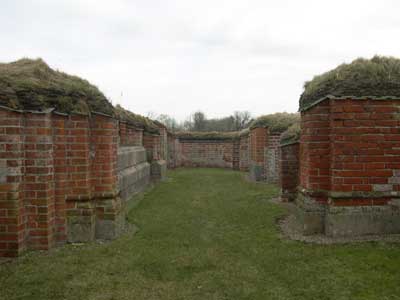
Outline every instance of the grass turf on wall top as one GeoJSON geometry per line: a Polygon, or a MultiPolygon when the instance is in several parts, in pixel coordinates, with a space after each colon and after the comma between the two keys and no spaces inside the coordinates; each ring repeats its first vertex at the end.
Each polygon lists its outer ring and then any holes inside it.
{"type": "Polygon", "coordinates": [[[113,106],[96,86],[92,85],[87,81],[76,76],[72,76],[62,72],[51,69],[42,59],[34,60],[25,58],[11,63],[0,63],[0,104],[13,109],[32,110],[43,110],[49,108],[55,108],[57,111],[65,113],[82,113],[86,114],[92,111],[113,115],[113,106]]]}
{"type": "Polygon", "coordinates": [[[159,126],[165,126],[158,122],[157,121],[157,125],[155,122],[148,118],[134,113],[123,108],[119,105],[116,105],[115,110],[114,108],[115,114],[120,120],[121,120],[129,123],[134,125],[134,126],[139,128],[144,129],[144,131],[151,133],[155,133],[158,134],[159,132],[159,126]]]}
{"type": "Polygon", "coordinates": [[[282,133],[287,129],[293,124],[299,121],[300,117],[298,113],[288,113],[284,112],[282,113],[278,113],[266,115],[260,117],[253,121],[250,127],[251,128],[264,127],[268,127],[270,133],[282,133]]]}
{"type": "Polygon", "coordinates": [[[240,137],[240,132],[218,132],[215,131],[211,132],[180,132],[176,133],[176,137],[181,140],[230,140],[239,139],[240,137]]]}
{"type": "Polygon", "coordinates": [[[298,142],[300,138],[301,129],[300,126],[300,122],[297,122],[293,124],[284,132],[283,132],[280,138],[280,141],[281,145],[292,144],[290,143],[298,142]]]}
{"type": "Polygon", "coordinates": [[[87,81],[76,76],[69,75],[65,73],[51,69],[42,59],[34,60],[25,58],[11,63],[0,63],[0,105],[14,109],[42,111],[49,108],[54,108],[56,111],[64,113],[77,113],[88,114],[91,112],[98,112],[117,117],[122,120],[132,124],[137,127],[151,133],[159,133],[158,127],[152,120],[124,109],[118,105],[115,108],[98,88],[87,81]]]}
{"type": "Polygon", "coordinates": [[[365,96],[374,97],[383,97],[388,96],[400,98],[400,59],[389,57],[375,56],[371,59],[358,58],[349,64],[343,64],[332,70],[323,74],[316,76],[310,81],[306,82],[304,86],[304,91],[300,98],[300,111],[304,110],[318,102],[322,98],[329,96],[340,97],[348,96],[359,97],[365,96]]]}

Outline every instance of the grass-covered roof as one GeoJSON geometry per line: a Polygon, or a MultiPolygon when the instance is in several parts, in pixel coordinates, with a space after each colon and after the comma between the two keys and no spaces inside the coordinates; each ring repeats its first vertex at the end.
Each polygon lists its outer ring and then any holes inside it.
{"type": "Polygon", "coordinates": [[[281,133],[283,132],[294,123],[299,121],[300,117],[298,113],[288,113],[284,112],[282,113],[276,113],[262,116],[254,120],[251,125],[250,128],[262,127],[268,127],[270,132],[273,133],[281,133]]]}
{"type": "Polygon", "coordinates": [[[73,112],[86,114],[92,111],[104,113],[110,115],[114,114],[112,105],[98,88],[87,81],[76,76],[69,75],[65,73],[51,69],[42,59],[38,59],[34,60],[25,58],[11,63],[0,63],[0,105],[14,109],[37,110],[43,110],[49,108],[55,108],[56,111],[67,113],[73,112]]]}
{"type": "Polygon", "coordinates": [[[306,109],[314,104],[323,98],[328,96],[341,97],[349,96],[358,97],[368,96],[374,98],[385,97],[389,96],[394,97],[400,97],[400,59],[389,57],[375,56],[371,59],[358,58],[349,64],[343,64],[330,71],[314,77],[311,81],[306,82],[304,86],[304,91],[300,98],[300,110],[306,109]]]}
{"type": "Polygon", "coordinates": [[[300,138],[301,129],[300,126],[300,122],[297,122],[293,124],[284,132],[283,132],[280,138],[281,139],[280,142],[282,145],[289,144],[296,142],[298,142],[300,138]]]}
{"type": "Polygon", "coordinates": [[[148,118],[134,113],[130,111],[125,109],[119,105],[117,105],[114,109],[116,117],[123,121],[124,121],[133,125],[138,128],[140,128],[147,132],[151,133],[155,133],[158,134],[159,132],[159,127],[155,122],[148,118]]]}
{"type": "Polygon", "coordinates": [[[176,133],[176,137],[182,140],[231,140],[238,139],[240,136],[240,132],[218,132],[215,131],[211,132],[180,132],[176,133]]]}

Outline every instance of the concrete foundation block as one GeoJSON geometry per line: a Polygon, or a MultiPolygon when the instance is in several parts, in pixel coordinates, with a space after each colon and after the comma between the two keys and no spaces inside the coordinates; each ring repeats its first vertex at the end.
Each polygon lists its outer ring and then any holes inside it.
{"type": "Polygon", "coordinates": [[[71,243],[77,243],[90,242],[95,239],[95,214],[88,216],[68,216],[67,221],[68,234],[67,235],[67,241],[71,243]]]}
{"type": "Polygon", "coordinates": [[[120,147],[118,150],[117,167],[118,171],[121,171],[127,168],[146,162],[146,151],[144,147],[138,146],[131,146],[129,147],[120,147]]]}
{"type": "Polygon", "coordinates": [[[128,200],[134,195],[144,190],[150,182],[150,163],[144,162],[138,165],[127,168],[120,172],[118,176],[119,178],[119,185],[120,195],[123,200],[128,200]]]}
{"type": "Polygon", "coordinates": [[[347,207],[330,207],[327,212],[325,222],[325,233],[329,236],[336,237],[368,235],[391,234],[400,233],[400,211],[397,209],[389,205],[383,206],[369,206],[347,207]]]}
{"type": "Polygon", "coordinates": [[[325,229],[325,213],[326,209],[325,205],[323,205],[317,202],[311,197],[300,192],[299,192],[295,201],[297,209],[296,213],[296,217],[298,221],[299,226],[301,226],[300,231],[305,235],[310,235],[324,233],[325,229]]]}
{"type": "Polygon", "coordinates": [[[166,178],[167,166],[167,164],[165,160],[156,160],[158,161],[153,161],[151,164],[151,176],[153,180],[162,180],[166,178]]]}
{"type": "Polygon", "coordinates": [[[257,164],[253,162],[251,162],[249,166],[249,176],[250,180],[255,181],[263,181],[265,176],[264,175],[264,166],[262,165],[257,164]]]}
{"type": "Polygon", "coordinates": [[[125,217],[123,213],[118,213],[113,220],[98,218],[97,218],[96,222],[96,226],[95,235],[96,239],[109,240],[115,239],[121,235],[124,229],[125,225],[125,217]]]}

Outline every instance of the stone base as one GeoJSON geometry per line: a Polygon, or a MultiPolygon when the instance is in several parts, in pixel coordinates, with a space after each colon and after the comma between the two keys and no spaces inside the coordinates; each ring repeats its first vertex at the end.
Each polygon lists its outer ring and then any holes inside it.
{"type": "Polygon", "coordinates": [[[282,202],[293,202],[295,201],[297,197],[297,193],[296,192],[282,191],[281,192],[280,198],[282,202]]]}
{"type": "Polygon", "coordinates": [[[130,147],[120,147],[118,150],[118,180],[120,195],[122,199],[126,201],[133,196],[138,193],[144,190],[150,182],[150,165],[146,159],[146,152],[145,148],[137,146],[133,147],[129,146],[130,147]]]}
{"type": "Polygon", "coordinates": [[[264,173],[264,166],[262,165],[257,164],[253,162],[252,161],[249,165],[249,179],[253,181],[263,181],[265,178],[264,173]]]}
{"type": "Polygon", "coordinates": [[[400,206],[398,200],[393,200],[386,205],[340,206],[334,206],[331,202],[327,205],[320,204],[311,197],[299,191],[296,201],[297,210],[296,215],[300,228],[301,233],[305,235],[320,234],[324,234],[330,237],[354,237],[366,235],[375,235],[396,234],[400,234],[400,206]]]}
{"type": "Polygon", "coordinates": [[[151,176],[153,180],[162,180],[166,178],[167,168],[167,164],[165,160],[156,160],[158,161],[153,161],[151,164],[151,176]]]}
{"type": "Polygon", "coordinates": [[[125,169],[119,173],[119,186],[120,194],[121,198],[125,201],[129,200],[131,197],[142,191],[147,187],[150,182],[150,164],[146,162],[141,163],[141,164],[125,169]]]}
{"type": "Polygon", "coordinates": [[[296,204],[297,208],[296,215],[300,228],[301,233],[305,235],[309,235],[323,233],[325,229],[324,218],[325,220],[325,205],[319,204],[313,199],[309,196],[299,192],[296,199],[296,204]]]}
{"type": "Polygon", "coordinates": [[[384,234],[393,234],[400,233],[400,210],[396,207],[389,205],[385,205],[383,206],[368,206],[346,207],[329,207],[326,214],[325,223],[325,234],[332,237],[339,237],[384,234]]]}
{"type": "Polygon", "coordinates": [[[95,209],[94,202],[90,200],[67,200],[71,203],[71,208],[67,212],[67,242],[74,243],[89,242],[95,240],[95,209]]]}
{"type": "Polygon", "coordinates": [[[117,238],[123,231],[125,224],[125,213],[122,200],[118,197],[114,198],[106,199],[97,199],[81,202],[83,201],[75,201],[74,205],[75,207],[68,210],[67,223],[67,242],[72,243],[79,243],[90,242],[98,239],[109,240],[117,238]]]}

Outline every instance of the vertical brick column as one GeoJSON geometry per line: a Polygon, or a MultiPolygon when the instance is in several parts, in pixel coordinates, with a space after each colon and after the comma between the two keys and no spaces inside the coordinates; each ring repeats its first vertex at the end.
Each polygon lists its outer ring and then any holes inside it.
{"type": "Polygon", "coordinates": [[[232,166],[233,170],[240,170],[240,139],[236,139],[231,143],[233,144],[232,151],[232,166]]]}
{"type": "Polygon", "coordinates": [[[160,127],[160,135],[159,139],[160,143],[160,159],[166,161],[168,156],[168,136],[167,129],[164,127],[160,127]]]}
{"type": "MultiPolygon", "coordinates": [[[[67,140],[65,158],[66,165],[56,165],[56,174],[62,178],[65,176],[67,189],[65,191],[65,195],[67,211],[67,238],[69,242],[86,242],[94,239],[95,219],[95,208],[92,202],[91,187],[91,181],[90,156],[91,158],[89,119],[87,115],[71,115],[66,123],[66,130],[67,140]]],[[[61,150],[59,155],[62,156],[61,150]]]]}
{"type": "Polygon", "coordinates": [[[279,176],[280,170],[279,166],[280,152],[280,134],[278,133],[271,134],[271,132],[268,136],[266,151],[265,155],[266,155],[265,159],[266,177],[266,181],[269,183],[278,183],[280,175],[279,176]]]}
{"type": "Polygon", "coordinates": [[[250,179],[257,181],[261,181],[265,179],[265,149],[267,145],[268,137],[268,129],[266,128],[260,127],[258,128],[251,129],[250,134],[250,156],[249,171],[249,175],[250,179]]]}
{"type": "Polygon", "coordinates": [[[117,154],[118,148],[119,125],[117,120],[105,115],[97,114],[93,114],[90,125],[91,131],[91,180],[92,196],[95,202],[96,214],[96,238],[105,239],[113,239],[121,233],[124,223],[124,218],[121,199],[118,194],[117,154]]]}
{"type": "Polygon", "coordinates": [[[68,116],[63,114],[53,113],[52,119],[53,137],[53,142],[54,146],[53,151],[54,177],[55,199],[55,239],[58,244],[64,244],[67,240],[67,229],[66,222],[67,224],[66,211],[66,195],[68,192],[68,165],[67,153],[71,150],[68,147],[68,116]]]}
{"type": "Polygon", "coordinates": [[[25,249],[25,239],[26,235],[25,226],[26,221],[25,217],[23,183],[24,161],[23,130],[24,123],[23,114],[19,112],[14,112],[6,109],[0,108],[0,257],[15,257],[25,249]]]}
{"type": "Polygon", "coordinates": [[[143,144],[143,129],[136,128],[134,125],[128,123],[123,121],[119,121],[119,129],[120,145],[125,146],[142,146],[143,144]]]}
{"type": "Polygon", "coordinates": [[[240,171],[245,171],[245,172],[249,171],[249,134],[245,134],[240,137],[240,171]]]}
{"type": "Polygon", "coordinates": [[[331,185],[325,225],[326,234],[334,236],[393,233],[400,233],[400,227],[400,125],[399,119],[400,113],[399,100],[388,99],[384,100],[374,99],[334,99],[330,100],[331,110],[330,124],[331,128],[331,185]]]}
{"type": "Polygon", "coordinates": [[[52,247],[54,243],[55,229],[55,203],[54,186],[53,143],[51,113],[26,113],[25,116],[25,163],[25,199],[24,199],[27,215],[28,240],[27,241],[28,248],[46,250],[52,247]]]}
{"type": "Polygon", "coordinates": [[[319,233],[324,232],[324,222],[325,208],[327,203],[331,180],[330,179],[331,144],[330,137],[330,101],[324,101],[306,111],[301,113],[300,163],[300,190],[296,201],[299,208],[299,215],[303,228],[303,233],[308,234],[319,233]]]}
{"type": "Polygon", "coordinates": [[[287,145],[282,145],[280,151],[280,172],[281,200],[285,202],[289,201],[293,201],[296,199],[298,183],[299,183],[299,143],[297,142],[286,144],[287,145]]]}

